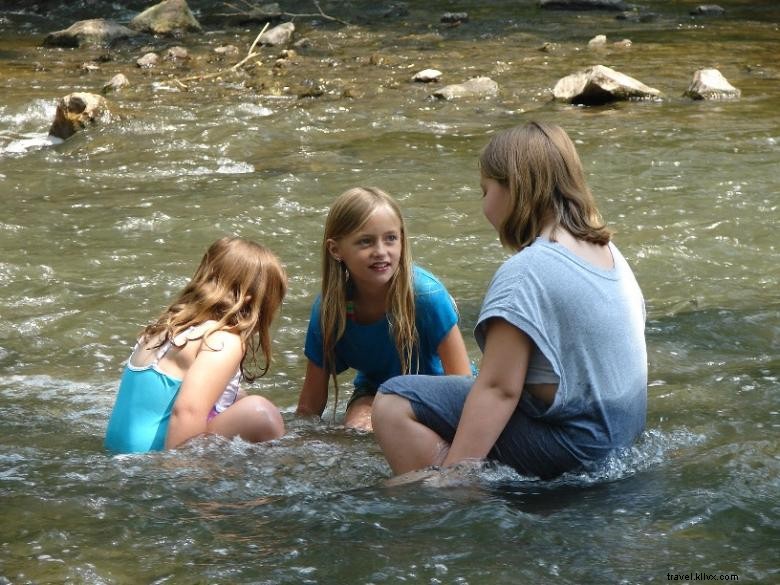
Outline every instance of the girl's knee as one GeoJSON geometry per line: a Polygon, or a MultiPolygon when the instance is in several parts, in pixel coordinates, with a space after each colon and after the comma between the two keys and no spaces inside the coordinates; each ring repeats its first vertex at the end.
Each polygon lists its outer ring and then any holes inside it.
{"type": "Polygon", "coordinates": [[[249,395],[236,402],[214,420],[214,432],[231,436],[239,435],[245,440],[253,442],[261,442],[279,438],[284,435],[285,429],[283,419],[279,410],[272,402],[260,396],[254,395],[249,395]]]}
{"type": "Polygon", "coordinates": [[[279,409],[270,401],[260,396],[252,395],[241,400],[250,400],[249,408],[258,427],[258,433],[268,437],[260,440],[268,440],[281,437],[284,433],[285,429],[283,420],[279,409]]]}
{"type": "Polygon", "coordinates": [[[410,405],[407,399],[394,394],[387,394],[379,392],[376,396],[373,403],[372,416],[372,423],[375,429],[379,425],[390,424],[405,419],[413,419],[413,413],[410,405]]]}

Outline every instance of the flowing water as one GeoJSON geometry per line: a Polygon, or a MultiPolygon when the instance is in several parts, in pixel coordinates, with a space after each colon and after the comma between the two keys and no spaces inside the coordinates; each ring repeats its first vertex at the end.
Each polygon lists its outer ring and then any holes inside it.
{"type": "MultiPolygon", "coordinates": [[[[39,11],[16,9],[0,13],[0,456],[0,583],[420,583],[443,584],[576,583],[662,583],[706,576],[749,583],[780,583],[780,455],[776,446],[780,424],[780,254],[777,237],[780,147],[780,8],[773,2],[722,1],[726,16],[696,20],[687,14],[698,2],[642,2],[658,18],[648,22],[619,21],[610,13],[541,12],[533,2],[408,2],[405,17],[391,3],[323,2],[323,10],[353,24],[298,17],[296,37],[311,40],[288,67],[272,67],[280,49],[262,48],[262,64],[214,79],[179,86],[174,79],[228,67],[245,55],[260,26],[207,25],[205,35],[147,41],[157,51],[183,43],[194,59],[141,72],[133,63],[147,49],[137,42],[111,50],[41,48],[42,36],[84,17],[103,16],[125,22],[135,13],[118,3],[78,2],[39,11]],[[476,156],[492,132],[531,119],[557,121],[575,138],[600,206],[647,297],[650,380],[647,431],[632,449],[607,462],[601,472],[544,483],[496,466],[438,486],[423,482],[396,486],[372,436],[349,432],[330,422],[301,422],[293,414],[305,366],[302,349],[310,304],[319,287],[319,243],[328,202],[351,185],[378,185],[399,198],[408,220],[415,259],[441,277],[459,302],[469,353],[479,359],[471,332],[489,277],[507,255],[481,214],[476,156]],[[102,450],[102,439],[121,369],[137,332],[188,279],[207,245],[226,233],[263,241],[281,256],[290,274],[290,291],[275,330],[276,361],[271,373],[248,388],[278,403],[289,427],[285,438],[262,446],[203,437],[175,453],[110,457],[102,450]],[[663,91],[663,100],[582,108],[550,102],[550,89],[560,77],[601,62],[663,91]],[[54,145],[47,137],[57,98],[73,91],[97,91],[117,72],[127,73],[132,86],[108,98],[123,116],[54,145]],[[409,81],[416,70],[440,68],[445,84],[487,74],[501,86],[497,98],[441,102],[428,99],[432,88],[409,81]],[[716,66],[743,94],[737,102],[695,102],[681,96],[696,69],[716,66]],[[587,41],[597,34],[633,41],[630,48],[587,49],[587,41]],[[468,11],[470,22],[449,28],[438,21],[445,11],[468,11]],[[241,54],[214,63],[213,48],[231,42],[241,54]],[[99,68],[89,73],[79,67],[90,60],[99,68]],[[297,98],[308,89],[321,96],[297,98]]],[[[281,2],[289,12],[315,12],[308,2],[281,2]]],[[[204,20],[209,3],[190,2],[204,20]]]]}

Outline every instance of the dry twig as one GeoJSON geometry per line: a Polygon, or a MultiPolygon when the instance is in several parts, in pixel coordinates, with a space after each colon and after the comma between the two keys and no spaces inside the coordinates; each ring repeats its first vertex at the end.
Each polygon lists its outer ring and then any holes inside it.
{"type": "Polygon", "coordinates": [[[234,65],[227,69],[224,69],[210,74],[193,76],[182,79],[176,79],[175,82],[184,89],[188,89],[188,86],[183,82],[196,80],[200,81],[217,77],[230,72],[236,71],[252,58],[259,56],[259,53],[255,53],[254,50],[260,39],[267,29],[269,25],[266,23],[251,45],[247,54],[243,59],[234,65]]]}

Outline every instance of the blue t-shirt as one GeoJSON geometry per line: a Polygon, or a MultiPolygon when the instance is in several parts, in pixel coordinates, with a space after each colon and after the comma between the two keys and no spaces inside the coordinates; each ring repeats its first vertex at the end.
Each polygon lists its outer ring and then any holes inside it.
{"type": "MultiPolygon", "coordinates": [[[[400,360],[388,319],[384,318],[369,324],[359,324],[347,318],[345,333],[335,346],[336,373],[340,373],[350,367],[358,371],[354,381],[354,387],[374,391],[386,380],[402,373],[400,360]]],[[[416,324],[419,342],[419,374],[442,375],[444,370],[436,349],[458,320],[457,308],[451,296],[441,282],[429,272],[415,265],[413,269],[416,324]]],[[[320,313],[320,297],[318,296],[312,307],[304,351],[306,357],[319,367],[324,367],[324,358],[320,313]]],[[[417,356],[413,356],[412,365],[416,364],[417,356]]]]}

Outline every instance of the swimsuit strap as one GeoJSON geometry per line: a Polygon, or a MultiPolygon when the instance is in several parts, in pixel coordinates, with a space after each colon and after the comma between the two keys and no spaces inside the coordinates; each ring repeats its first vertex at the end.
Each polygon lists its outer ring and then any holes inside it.
{"type": "MultiPolygon", "coordinates": [[[[180,346],[180,344],[176,343],[176,339],[180,339],[183,338],[184,344],[188,339],[189,334],[197,327],[191,325],[188,329],[178,335],[172,340],[170,339],[160,346],[155,353],[155,358],[150,365],[157,366],[159,362],[167,353],[173,345],[180,346]]],[[[136,349],[138,347],[142,340],[139,340],[136,345],[136,349]]]]}

